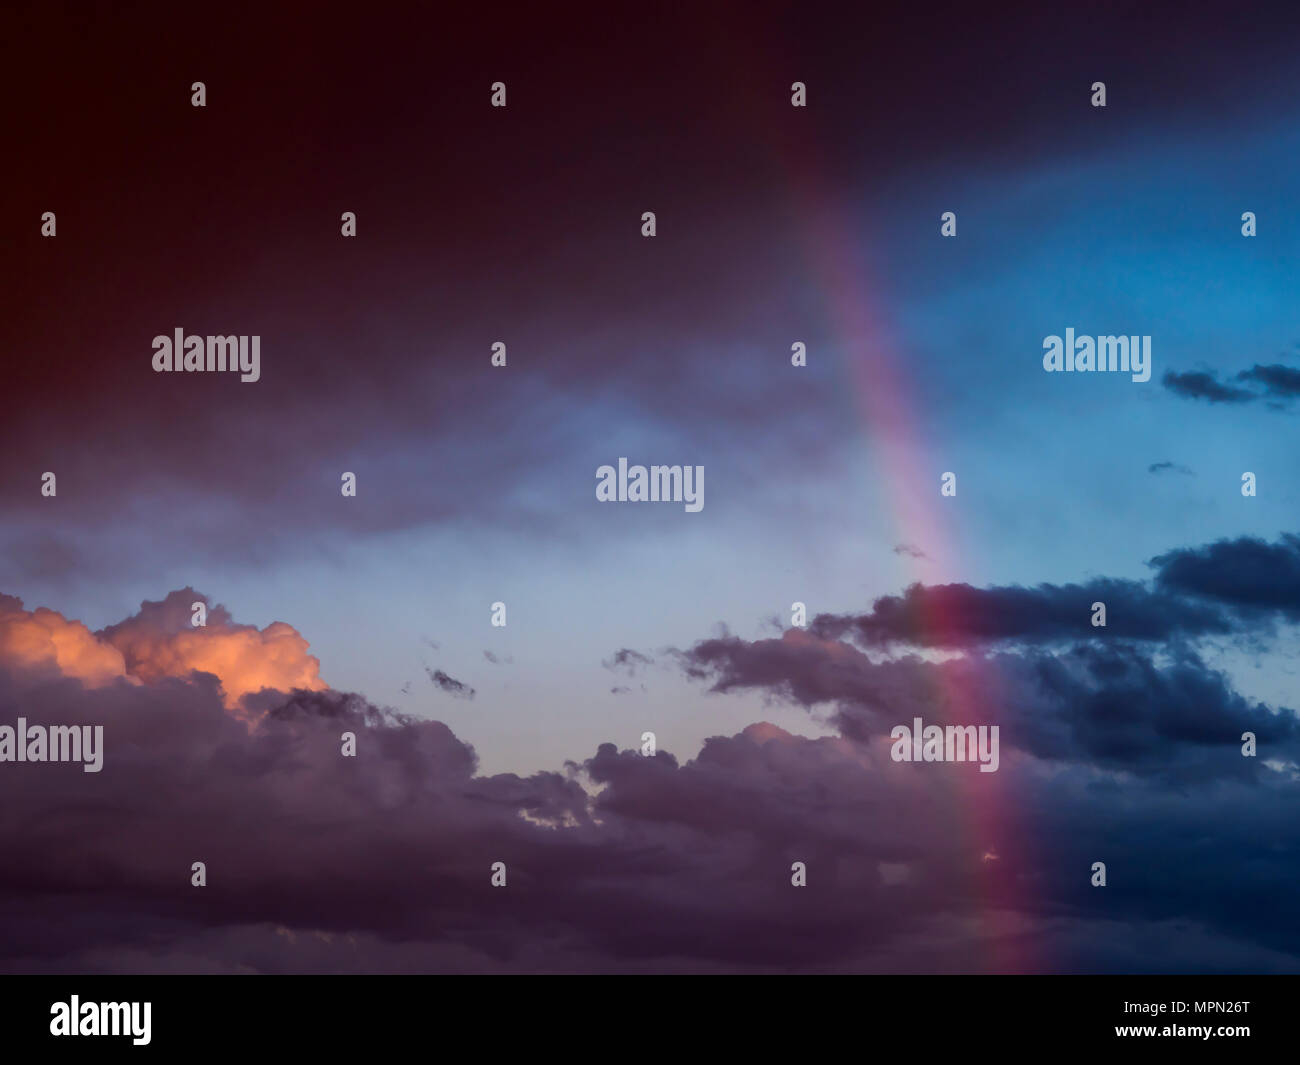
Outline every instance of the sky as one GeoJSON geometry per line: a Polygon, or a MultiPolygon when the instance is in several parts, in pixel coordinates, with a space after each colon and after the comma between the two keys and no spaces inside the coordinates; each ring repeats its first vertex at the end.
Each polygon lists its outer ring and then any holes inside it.
{"type": "Polygon", "coordinates": [[[442,15],[419,10],[312,20],[262,12],[213,19],[165,11],[5,14],[19,57],[3,74],[12,160],[3,191],[6,312],[0,319],[0,718],[104,724],[104,769],[0,762],[0,843],[25,859],[0,876],[0,970],[17,971],[1279,972],[1300,970],[1300,927],[1288,902],[1299,862],[1295,636],[1300,607],[1297,261],[1300,227],[1294,11],[1107,3],[1079,13],[1003,4],[996,13],[761,4],[442,15]],[[889,730],[915,720],[1000,727],[1000,768],[894,761],[889,730]],[[153,340],[175,331],[260,336],[260,377],[153,371],[153,340]],[[596,470],[619,461],[704,467],[704,507],[599,502],[596,470]],[[1152,375],[1044,373],[1046,336],[1149,335],[1152,375]],[[341,721],[359,736],[355,759],[340,755],[341,721]],[[57,932],[56,915],[76,896],[77,925],[57,932]]]}

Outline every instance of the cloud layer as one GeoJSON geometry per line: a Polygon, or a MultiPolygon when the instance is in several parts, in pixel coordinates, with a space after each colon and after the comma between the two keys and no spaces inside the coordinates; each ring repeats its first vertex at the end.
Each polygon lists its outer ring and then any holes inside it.
{"type": "Polygon", "coordinates": [[[1300,924],[1287,902],[1297,869],[1300,736],[1294,711],[1251,703],[1183,641],[1156,651],[1153,640],[1265,624],[1287,596],[1259,603],[1249,584],[1206,583],[1198,566],[1248,571],[1253,553],[1296,551],[1288,537],[1279,543],[1227,542],[1160,556],[1154,582],[984,590],[915,587],[872,612],[757,641],[715,636],[669,657],[718,693],[750,688],[825,716],[837,735],[806,739],[764,722],[711,740],[690,760],[599,745],[590,755],[530,776],[480,774],[475,752],[438,721],[411,719],[323,685],[300,637],[287,626],[241,627],[219,606],[209,611],[211,650],[182,641],[195,592],[184,588],[97,635],[49,611],[26,611],[8,597],[0,615],[0,709],[36,722],[104,724],[105,765],[98,775],[61,765],[0,765],[2,966],[11,971],[932,971],[1295,970],[1300,967],[1300,924]],[[1002,769],[986,776],[970,765],[894,763],[887,729],[915,717],[1001,725],[1002,769]],[[1087,600],[1102,586],[1142,620],[1094,634],[1070,630],[1061,603],[1087,600]],[[957,605],[963,655],[934,659],[915,611],[957,605]],[[1185,595],[1211,613],[1176,625],[1170,602],[1185,595]],[[1241,732],[1255,732],[1261,756],[1241,757],[1241,732]],[[1092,862],[1107,862],[1109,886],[1090,887],[1092,862]],[[191,862],[206,862],[207,887],[190,886],[191,862]],[[888,658],[877,652],[891,640],[919,648],[888,658]],[[808,887],[791,886],[792,863],[805,863],[808,887]],[[507,886],[491,886],[494,862],[506,863],[507,886]],[[345,732],[356,734],[356,757],[343,756],[345,732]]]}

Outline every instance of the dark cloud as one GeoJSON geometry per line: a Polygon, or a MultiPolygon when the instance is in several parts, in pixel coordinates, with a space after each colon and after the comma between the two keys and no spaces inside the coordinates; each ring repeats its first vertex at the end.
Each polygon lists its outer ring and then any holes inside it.
{"type": "Polygon", "coordinates": [[[1214,373],[1202,371],[1183,373],[1167,371],[1162,378],[1163,385],[1175,394],[1192,399],[1203,399],[1211,403],[1242,404],[1264,399],[1275,401],[1270,406],[1279,407],[1300,394],[1300,369],[1277,364],[1265,365],[1257,364],[1249,369],[1237,373],[1234,379],[1255,388],[1243,388],[1220,381],[1214,373]]]}
{"type": "Polygon", "coordinates": [[[1244,389],[1220,383],[1213,374],[1205,372],[1195,372],[1179,373],[1168,371],[1163,375],[1162,382],[1163,386],[1178,395],[1193,399],[1204,399],[1213,404],[1217,403],[1238,404],[1251,402],[1259,398],[1257,394],[1244,389]]]}
{"type": "Polygon", "coordinates": [[[1195,476],[1194,472],[1186,466],[1169,461],[1164,461],[1152,464],[1148,468],[1148,472],[1152,474],[1159,474],[1168,472],[1191,476],[1195,476]]]}
{"type": "Polygon", "coordinates": [[[1300,369],[1284,366],[1279,364],[1265,365],[1257,365],[1236,375],[1238,380],[1248,381],[1262,385],[1265,395],[1276,398],[1290,399],[1300,395],[1300,369]]]}
{"type": "Polygon", "coordinates": [[[1242,732],[1252,731],[1279,757],[1300,763],[1300,726],[1291,710],[1274,711],[1238,696],[1222,673],[1209,667],[1193,652],[1183,647],[1168,664],[1158,665],[1149,649],[1110,640],[1049,652],[1031,648],[1023,653],[933,662],[911,655],[878,663],[846,644],[792,631],[783,639],[748,642],[734,637],[701,641],[680,656],[686,675],[709,682],[714,692],[754,690],[809,708],[828,707],[830,722],[846,737],[865,743],[918,716],[933,723],[999,724],[1003,750],[1020,750],[1039,759],[1125,770],[1132,773],[1182,780],[1250,775],[1255,767],[1239,753],[1242,732]]]}
{"type": "Polygon", "coordinates": [[[1158,642],[1243,632],[1272,618],[1300,620],[1300,537],[1285,533],[1275,544],[1251,537],[1170,551],[1149,561],[1155,575],[1151,583],[1101,578],[1082,584],[992,587],[980,589],[967,584],[911,585],[901,595],[879,597],[869,613],[857,615],[820,614],[811,621],[808,632],[823,639],[848,639],[866,648],[886,648],[894,645],[952,649],[994,644],[1061,645],[1092,635],[1115,639],[1158,642]],[[1106,604],[1106,626],[1095,630],[1091,623],[1094,602],[1106,604]],[[1254,611],[1251,619],[1236,616],[1240,610],[1254,611]]]}
{"type": "MultiPolygon", "coordinates": [[[[41,353],[6,378],[0,473],[0,580],[88,580],[108,567],[128,580],[168,566],[331,557],[338,547],[396,531],[469,524],[569,532],[592,487],[571,471],[595,469],[610,429],[695,430],[705,416],[745,459],[728,479],[742,499],[742,469],[797,475],[842,444],[846,428],[834,359],[813,360],[800,389],[756,368],[747,344],[804,319],[813,348],[835,349],[835,322],[816,321],[806,283],[788,269],[809,238],[787,164],[817,158],[806,199],[828,209],[827,222],[859,227],[859,205],[898,203],[898,192],[961,165],[999,180],[1060,161],[1055,135],[1099,49],[1118,83],[1141,80],[1144,118],[1163,130],[1234,100],[1249,116],[1277,101],[1270,70],[1290,71],[1288,16],[1264,11],[1239,26],[1181,10],[1178,55],[1116,55],[1113,44],[1159,31],[1164,16],[1137,10],[1027,19],[1013,10],[951,16],[941,42],[920,14],[896,9],[886,23],[863,9],[807,18],[764,4],[736,31],[734,4],[698,3],[688,12],[517,14],[507,22],[463,10],[439,21],[434,46],[424,16],[353,15],[345,48],[331,29],[280,16],[212,25],[185,9],[75,16],[51,8],[9,34],[15,59],[4,71],[32,102],[7,114],[7,153],[42,164],[9,176],[15,203],[78,204],[51,242],[34,225],[0,246],[0,272],[12,279],[0,350],[41,353]],[[262,336],[261,381],[151,372],[151,338],[180,326],[194,333],[262,336]],[[1035,63],[1005,64],[993,86],[968,41],[986,33],[1011,55],[1044,55],[1070,40],[1069,71],[1046,86],[1035,63]],[[629,199],[669,189],[671,219],[651,248],[627,241],[629,199]],[[479,83],[488,67],[512,71],[521,90],[487,121],[479,83]],[[151,172],[160,143],[172,158],[207,159],[203,173],[160,187],[151,172]],[[366,144],[366,152],[339,158],[303,183],[303,145],[366,144]],[[36,489],[44,469],[58,471],[62,535],[39,544],[50,509],[36,489]],[[425,121],[429,63],[440,69],[439,137],[411,138],[411,127],[425,121]],[[483,375],[487,322],[511,340],[509,374],[483,375]],[[224,90],[201,115],[188,107],[188,87],[201,66],[224,90]],[[816,70],[815,107],[791,109],[787,87],[800,69],[816,70]],[[445,158],[493,158],[506,144],[509,157],[487,174],[444,166],[445,158]],[[343,200],[359,212],[360,236],[345,243],[337,222],[343,200]],[[122,78],[118,56],[135,49],[158,60],[122,78]],[[753,431],[777,407],[785,413],[781,436],[753,431]],[[881,84],[915,107],[876,107],[881,84]],[[358,474],[357,499],[339,497],[342,471],[358,474]],[[101,210],[100,205],[132,203],[149,187],[148,209],[101,210]],[[430,476],[429,454],[460,454],[430,476]],[[988,113],[1016,114],[1016,121],[986,129],[988,113]],[[946,130],[983,128],[977,144],[946,130]],[[275,76],[291,53],[296,79],[275,76]],[[258,461],[232,459],[231,439],[258,461]],[[112,272],[114,292],[88,282],[112,272]],[[1206,75],[1189,86],[1188,63],[1206,75]],[[219,196],[222,217],[202,208],[219,196]]],[[[1071,148],[1093,159],[1132,135],[1101,122],[1076,130],[1071,148]]]]}
{"type": "Polygon", "coordinates": [[[433,669],[426,666],[425,671],[434,685],[443,691],[458,698],[474,699],[475,689],[450,676],[440,669],[433,669]]]}
{"type": "Polygon", "coordinates": [[[894,546],[893,553],[919,559],[928,558],[924,551],[912,544],[902,543],[894,546]]]}
{"type": "Polygon", "coordinates": [[[1232,626],[1221,610],[1205,603],[1190,603],[1180,596],[1151,590],[1141,582],[1101,579],[1084,584],[993,587],[981,590],[966,584],[910,585],[902,595],[877,598],[869,615],[817,615],[808,630],[823,639],[847,637],[869,648],[905,644],[921,647],[950,648],[997,642],[1049,643],[1076,640],[1095,631],[1091,623],[1093,603],[1106,604],[1108,636],[1157,641],[1183,636],[1227,633],[1232,626]]]}
{"type": "Polygon", "coordinates": [[[1202,547],[1177,549],[1155,557],[1149,564],[1156,570],[1155,586],[1166,593],[1189,596],[1233,607],[1272,612],[1291,620],[1300,619],[1300,537],[1284,533],[1276,544],[1250,537],[1219,541],[1202,547]]]}

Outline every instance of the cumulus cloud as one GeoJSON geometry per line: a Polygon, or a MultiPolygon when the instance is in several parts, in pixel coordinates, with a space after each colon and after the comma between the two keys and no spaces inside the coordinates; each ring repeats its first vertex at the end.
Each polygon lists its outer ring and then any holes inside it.
{"type": "Polygon", "coordinates": [[[219,679],[227,707],[236,708],[246,696],[265,690],[286,691],[297,689],[320,691],[328,687],[319,676],[319,659],[307,653],[309,644],[294,627],[282,622],[273,622],[260,631],[256,626],[236,624],[223,606],[212,606],[191,587],[171,592],[163,601],[145,601],[136,615],[103,630],[98,636],[121,652],[131,675],[149,683],[164,677],[183,677],[194,671],[210,673],[219,679]],[[208,609],[205,626],[192,626],[192,603],[203,601],[208,609]]]}
{"type": "Polygon", "coordinates": [[[4,595],[0,600],[0,659],[12,668],[26,673],[37,672],[73,678],[91,687],[97,687],[127,676],[126,662],[120,650],[91,632],[85,625],[46,608],[26,611],[20,599],[4,595]]]}
{"type": "Polygon", "coordinates": [[[712,740],[684,763],[664,750],[651,758],[607,744],[556,773],[482,775],[473,750],[440,722],[415,720],[338,691],[293,693],[267,712],[251,732],[226,712],[214,677],[88,690],[58,680],[27,696],[24,712],[36,720],[108,719],[105,769],[95,776],[36,765],[0,775],[3,928],[0,932],[0,968],[15,971],[637,971],[1008,971],[1154,965],[1194,968],[1219,955],[1261,968],[1295,968],[1298,934],[1242,912],[1275,913],[1279,885],[1288,885],[1298,829],[1286,809],[1297,793],[1286,781],[1225,781],[1209,794],[1177,795],[1146,782],[1118,790],[1082,766],[1047,775],[1028,762],[961,778],[890,761],[887,745],[800,737],[763,722],[712,740]],[[1101,900],[1081,887],[1091,858],[1099,854],[1139,886],[1101,900]],[[1198,938],[1199,951],[1128,956],[1133,937],[1156,943],[1172,921],[1198,938]],[[206,862],[209,888],[190,887],[189,865],[206,862]],[[357,735],[357,758],[341,757],[339,739],[345,729],[357,735]],[[809,889],[789,885],[794,860],[809,869],[809,889]],[[490,866],[506,862],[508,887],[490,887],[490,866]],[[983,820],[971,811],[999,807],[1020,812],[983,820]]]}
{"type": "Polygon", "coordinates": [[[225,608],[208,604],[206,598],[190,587],[171,592],[164,600],[143,602],[138,613],[97,633],[48,609],[24,610],[20,601],[8,595],[0,605],[0,661],[21,672],[44,671],[80,681],[92,688],[120,680],[130,683],[154,683],[167,677],[183,678],[194,672],[210,673],[218,680],[227,709],[238,709],[247,696],[268,689],[286,692],[296,689],[323,690],[328,686],[319,678],[319,660],[307,653],[309,643],[291,626],[277,621],[260,630],[256,626],[235,624],[225,608]],[[208,609],[205,627],[192,626],[192,603],[203,602],[208,609]]]}

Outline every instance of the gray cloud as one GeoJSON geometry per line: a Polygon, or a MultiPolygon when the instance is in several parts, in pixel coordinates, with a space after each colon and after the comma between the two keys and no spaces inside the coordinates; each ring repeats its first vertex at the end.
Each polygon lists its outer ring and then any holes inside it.
{"type": "Polygon", "coordinates": [[[602,660],[602,666],[608,670],[625,672],[630,676],[634,675],[640,669],[651,664],[653,660],[649,657],[634,650],[626,648],[617,650],[609,659],[602,660]]]}
{"type": "Polygon", "coordinates": [[[473,699],[476,693],[474,689],[466,684],[450,676],[440,669],[433,669],[426,666],[425,671],[434,685],[443,691],[458,698],[473,699]]]}

